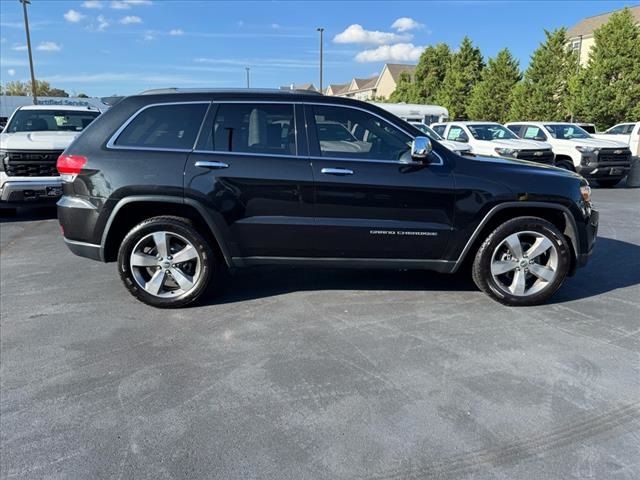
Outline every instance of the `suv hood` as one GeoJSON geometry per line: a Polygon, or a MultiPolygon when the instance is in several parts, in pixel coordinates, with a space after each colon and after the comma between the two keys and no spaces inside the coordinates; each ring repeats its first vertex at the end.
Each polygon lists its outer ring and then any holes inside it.
{"type": "Polygon", "coordinates": [[[521,150],[529,150],[552,149],[551,145],[545,142],[531,140],[519,139],[498,139],[490,141],[486,141],[496,148],[511,148],[521,150]]]}
{"type": "Polygon", "coordinates": [[[628,145],[622,142],[597,138],[588,138],[584,139],[569,139],[557,140],[559,141],[571,144],[577,146],[584,146],[602,148],[628,148],[628,145]]]}
{"type": "Polygon", "coordinates": [[[565,169],[539,163],[509,158],[499,157],[477,156],[470,159],[477,161],[494,164],[498,168],[505,168],[514,171],[519,171],[528,175],[533,175],[550,176],[558,178],[564,177],[567,178],[582,179],[582,176],[574,172],[565,169]]]}
{"type": "Polygon", "coordinates": [[[4,133],[0,134],[0,149],[13,150],[65,150],[70,144],[81,132],[64,132],[42,131],[40,132],[26,132],[4,133]]]}

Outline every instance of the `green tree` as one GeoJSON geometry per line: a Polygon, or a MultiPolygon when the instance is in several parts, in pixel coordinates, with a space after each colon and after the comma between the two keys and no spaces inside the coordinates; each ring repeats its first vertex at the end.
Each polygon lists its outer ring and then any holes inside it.
{"type": "Polygon", "coordinates": [[[467,111],[468,116],[474,119],[495,121],[501,123],[506,122],[508,118],[515,85],[520,81],[521,77],[518,61],[512,56],[509,50],[505,48],[499,52],[495,58],[489,59],[487,67],[483,69],[481,79],[473,88],[467,111]]]}
{"type": "Polygon", "coordinates": [[[443,80],[441,89],[438,91],[435,99],[437,103],[445,107],[449,110],[449,117],[453,119],[457,118],[464,119],[468,118],[467,109],[472,89],[479,79],[482,70],[484,66],[483,59],[479,48],[474,47],[470,39],[465,36],[458,51],[452,55],[450,63],[443,80]]]}
{"type": "Polygon", "coordinates": [[[84,93],[81,93],[77,94],[77,97],[80,98],[88,98],[90,97],[86,94],[84,93]]]}
{"type": "Polygon", "coordinates": [[[415,75],[416,93],[419,103],[434,103],[442,86],[445,76],[450,64],[452,54],[448,45],[444,43],[440,43],[433,46],[427,47],[422,53],[416,67],[415,75]]]}
{"type": "Polygon", "coordinates": [[[389,98],[390,102],[418,103],[419,101],[416,85],[412,80],[410,75],[406,72],[401,72],[396,88],[389,98]]]}
{"type": "MultiPolygon", "coordinates": [[[[5,87],[5,94],[13,96],[28,96],[32,94],[31,86],[31,82],[12,81],[7,83],[5,87]]],[[[52,88],[48,82],[40,80],[36,80],[36,96],[69,97],[69,94],[64,90],[56,88],[52,88]]]]}
{"type": "Polygon", "coordinates": [[[513,102],[509,117],[513,120],[527,120],[556,121],[567,120],[571,116],[569,86],[577,70],[577,55],[567,47],[566,29],[561,28],[554,31],[545,31],[546,39],[534,52],[521,84],[514,91],[513,102]]]}
{"type": "Polygon", "coordinates": [[[591,50],[587,66],[572,83],[571,88],[573,95],[572,106],[577,118],[593,122],[601,129],[623,121],[630,121],[640,119],[640,26],[636,25],[630,10],[626,8],[611,15],[609,21],[594,32],[594,45],[591,50]]]}
{"type": "Polygon", "coordinates": [[[26,83],[19,81],[11,81],[5,84],[5,95],[10,96],[25,96],[29,94],[26,83]]]}

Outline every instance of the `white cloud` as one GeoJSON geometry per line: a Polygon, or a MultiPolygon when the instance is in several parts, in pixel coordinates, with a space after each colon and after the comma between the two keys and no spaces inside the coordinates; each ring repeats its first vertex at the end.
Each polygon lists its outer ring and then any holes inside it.
{"type": "Polygon", "coordinates": [[[114,0],[110,2],[110,8],[120,10],[124,10],[129,9],[133,6],[148,6],[152,5],[152,0],[114,0]]]}
{"type": "Polygon", "coordinates": [[[26,51],[27,49],[27,45],[14,45],[12,48],[12,50],[17,51],[26,51]]]}
{"type": "Polygon", "coordinates": [[[103,6],[101,0],[86,0],[80,5],[84,8],[89,9],[99,9],[103,8],[103,6]]]}
{"type": "Polygon", "coordinates": [[[180,36],[184,34],[184,31],[181,29],[173,29],[169,31],[169,35],[174,36],[180,36]]]}
{"type": "Polygon", "coordinates": [[[124,25],[134,24],[138,24],[142,23],[142,19],[140,17],[136,16],[125,16],[119,20],[119,24],[120,23],[124,25]]]}
{"type": "Polygon", "coordinates": [[[356,55],[355,60],[360,63],[375,62],[400,61],[417,61],[425,47],[423,46],[416,46],[411,43],[399,43],[391,45],[383,45],[377,48],[362,51],[356,55]]]}
{"type": "Polygon", "coordinates": [[[130,9],[131,8],[129,4],[123,1],[112,1],[110,4],[110,8],[120,10],[130,9]]]}
{"type": "Polygon", "coordinates": [[[352,24],[342,32],[336,35],[333,39],[333,43],[348,44],[354,43],[357,44],[365,44],[382,45],[402,41],[410,40],[413,37],[409,34],[398,34],[391,32],[372,31],[366,30],[359,24],[352,24]]]}
{"type": "Polygon", "coordinates": [[[424,28],[424,25],[411,18],[407,17],[400,17],[390,26],[400,32],[404,32],[416,29],[424,28]]]}
{"type": "Polygon", "coordinates": [[[143,39],[146,41],[150,41],[155,40],[156,37],[152,31],[148,31],[144,33],[143,39]]]}
{"type": "Polygon", "coordinates": [[[97,18],[98,23],[97,30],[99,31],[103,31],[110,26],[109,22],[103,15],[99,15],[97,18]]]}
{"type": "Polygon", "coordinates": [[[61,50],[62,46],[54,42],[50,41],[45,41],[47,42],[41,42],[36,48],[36,50],[40,51],[53,52],[57,52],[61,50]]]}
{"type": "Polygon", "coordinates": [[[15,69],[11,69],[13,68],[9,69],[8,68],[7,72],[9,76],[14,76],[16,73],[15,69]]]}
{"type": "Polygon", "coordinates": [[[82,20],[82,19],[86,16],[75,10],[71,9],[67,12],[63,15],[66,21],[73,23],[76,23],[82,20]]]}

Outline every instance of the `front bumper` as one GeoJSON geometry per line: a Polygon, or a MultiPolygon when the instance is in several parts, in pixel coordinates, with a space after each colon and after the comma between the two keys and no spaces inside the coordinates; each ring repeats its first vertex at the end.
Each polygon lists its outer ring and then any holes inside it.
{"type": "Polygon", "coordinates": [[[50,179],[18,180],[6,180],[0,189],[0,201],[15,204],[22,204],[38,202],[54,202],[58,200],[62,194],[62,180],[56,176],[50,179]]]}
{"type": "Polygon", "coordinates": [[[631,168],[629,163],[619,163],[614,164],[610,163],[603,164],[593,163],[586,165],[582,165],[576,168],[576,172],[586,178],[596,179],[600,178],[615,179],[620,179],[626,176],[631,168]]]}

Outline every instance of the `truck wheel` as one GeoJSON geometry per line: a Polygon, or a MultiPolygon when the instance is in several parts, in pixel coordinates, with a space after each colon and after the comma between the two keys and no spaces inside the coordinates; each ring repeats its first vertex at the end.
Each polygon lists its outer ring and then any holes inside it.
{"type": "Polygon", "coordinates": [[[125,236],[118,253],[118,268],[121,279],[131,294],[139,300],[151,306],[163,308],[184,306],[197,301],[205,292],[219,266],[213,251],[203,236],[185,219],[177,217],[161,216],[145,220],[136,226],[125,236]]]}
{"type": "Polygon", "coordinates": [[[604,188],[612,188],[616,186],[616,185],[620,183],[621,179],[599,179],[595,181],[599,184],[597,185],[604,188]]]}
{"type": "Polygon", "coordinates": [[[560,160],[558,161],[557,161],[555,166],[560,168],[574,172],[576,171],[572,162],[568,160],[560,160]]]}
{"type": "Polygon", "coordinates": [[[569,270],[571,250],[564,235],[551,223],[543,219],[535,217],[519,217],[508,221],[497,228],[488,236],[479,249],[475,257],[472,272],[473,279],[479,289],[500,303],[511,306],[527,306],[540,304],[546,301],[562,284],[569,270]]]}

